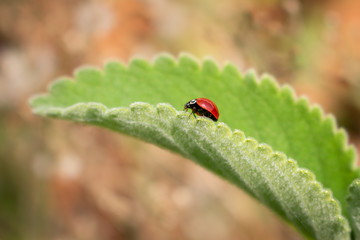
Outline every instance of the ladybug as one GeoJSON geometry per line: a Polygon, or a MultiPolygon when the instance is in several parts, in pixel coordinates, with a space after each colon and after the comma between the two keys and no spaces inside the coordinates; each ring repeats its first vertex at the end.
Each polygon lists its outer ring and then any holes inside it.
{"type": "Polygon", "coordinates": [[[206,98],[196,98],[198,99],[194,99],[185,104],[184,109],[186,112],[189,108],[190,109],[192,110],[192,114],[196,117],[195,114],[199,115],[200,116],[204,116],[210,118],[214,121],[217,121],[219,117],[219,114],[218,109],[214,102],[206,98]]]}

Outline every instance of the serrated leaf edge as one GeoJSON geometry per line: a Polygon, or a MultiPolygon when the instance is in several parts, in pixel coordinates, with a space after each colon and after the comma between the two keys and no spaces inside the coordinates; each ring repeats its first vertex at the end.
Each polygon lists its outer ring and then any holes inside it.
{"type": "MultiPolygon", "coordinates": [[[[292,99],[294,100],[295,106],[300,101],[305,100],[306,102],[305,106],[309,114],[310,112],[317,111],[320,115],[320,119],[318,120],[322,126],[331,117],[331,122],[332,134],[334,138],[339,134],[345,136],[341,143],[347,153],[350,151],[356,154],[351,164],[352,170],[360,172],[355,163],[357,158],[355,149],[353,145],[349,143],[349,138],[343,128],[339,128],[335,119],[332,114],[325,114],[321,106],[317,104],[310,104],[309,99],[305,96],[297,96],[295,92],[291,86],[287,85],[280,86],[279,84],[272,75],[266,73],[259,76],[255,69],[249,69],[244,75],[244,79],[247,78],[254,80],[254,82],[259,88],[264,80],[270,80],[276,87],[278,94],[290,94],[292,99]]],[[[170,54],[166,53],[161,53],[156,55],[149,61],[140,57],[132,57],[128,65],[126,65],[118,60],[114,62],[119,63],[125,68],[129,69],[139,60],[148,62],[150,67],[154,67],[157,61],[162,59],[166,59],[174,63],[178,66],[183,59],[189,60],[198,67],[199,71],[202,71],[203,67],[203,63],[207,61],[212,62],[217,66],[221,66],[211,57],[205,57],[201,62],[193,55],[182,51],[177,59],[170,54]]],[[[83,70],[92,69],[102,72],[104,71],[96,67],[89,65],[78,67],[75,71],[75,75],[76,75],[83,70]]],[[[65,76],[59,78],[48,86],[49,92],[51,92],[51,88],[59,82],[63,80],[68,80],[73,78],[65,76]]],[[[222,68],[218,67],[219,74],[221,74],[225,68],[230,66],[233,68],[237,69],[231,62],[225,62],[222,68]]],[[[32,97],[29,101],[32,106],[34,101],[37,97],[49,95],[47,94],[43,94],[32,97]]],[[[105,64],[106,65],[115,61],[107,61],[105,64]]],[[[241,75],[239,71],[237,70],[238,74],[241,75]]]]}

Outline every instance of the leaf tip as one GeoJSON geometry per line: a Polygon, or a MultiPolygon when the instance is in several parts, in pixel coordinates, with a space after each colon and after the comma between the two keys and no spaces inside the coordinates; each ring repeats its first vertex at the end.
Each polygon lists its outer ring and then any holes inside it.
{"type": "Polygon", "coordinates": [[[269,74],[262,74],[260,77],[260,87],[265,89],[270,92],[275,93],[279,92],[280,90],[280,88],[278,84],[273,76],[269,74]]]}
{"type": "Polygon", "coordinates": [[[224,66],[221,73],[222,74],[222,78],[225,79],[230,78],[228,77],[233,78],[241,80],[243,79],[243,76],[236,66],[232,63],[230,62],[226,62],[224,65],[224,66]]]}
{"type": "Polygon", "coordinates": [[[197,71],[200,69],[200,65],[198,59],[193,56],[193,55],[186,53],[182,53],[179,55],[178,62],[178,66],[185,71],[197,71]]]}
{"type": "Polygon", "coordinates": [[[269,145],[262,143],[258,145],[257,148],[258,152],[261,154],[270,156],[273,152],[272,148],[269,145]]]}
{"type": "Polygon", "coordinates": [[[290,103],[295,103],[296,99],[296,95],[294,90],[291,86],[287,85],[283,85],[281,88],[280,92],[280,96],[282,97],[290,103]]]}
{"type": "Polygon", "coordinates": [[[216,131],[217,135],[221,138],[230,138],[232,135],[231,129],[224,123],[219,123],[216,127],[216,131]]]}
{"type": "Polygon", "coordinates": [[[312,107],[311,105],[310,112],[311,115],[316,121],[321,122],[322,122],[324,118],[324,112],[322,108],[322,107],[319,106],[321,105],[315,104],[312,107]]]}
{"type": "Polygon", "coordinates": [[[275,162],[275,161],[278,162],[285,162],[287,159],[286,155],[284,153],[280,152],[273,152],[272,157],[271,155],[271,160],[275,162]]]}
{"type": "Polygon", "coordinates": [[[184,111],[177,111],[176,116],[177,120],[180,120],[177,122],[181,122],[183,124],[190,124],[194,125],[196,121],[195,117],[188,113],[184,111]]]}
{"type": "Polygon", "coordinates": [[[211,75],[216,76],[220,74],[219,65],[214,58],[209,57],[205,57],[202,63],[202,71],[203,73],[211,75]]]}
{"type": "Polygon", "coordinates": [[[215,129],[215,125],[214,121],[213,121],[210,119],[206,117],[197,117],[196,120],[196,126],[199,127],[208,132],[209,131],[213,131],[211,130],[215,129]]]}
{"type": "Polygon", "coordinates": [[[155,113],[155,109],[151,104],[143,102],[135,102],[131,104],[130,103],[130,107],[129,105],[131,111],[139,115],[143,115],[148,114],[148,113],[153,114],[155,113]]]}
{"type": "Polygon", "coordinates": [[[162,53],[155,56],[152,61],[155,69],[159,69],[164,71],[166,69],[171,69],[175,67],[177,63],[175,59],[172,55],[166,53],[162,53]]]}
{"type": "Polygon", "coordinates": [[[243,132],[239,130],[235,130],[232,135],[232,141],[235,141],[233,142],[240,144],[238,143],[243,143],[245,140],[245,136],[243,132]]]}
{"type": "Polygon", "coordinates": [[[169,116],[174,117],[176,115],[176,111],[170,104],[166,103],[158,103],[156,106],[157,112],[161,118],[168,118],[169,116]]]}
{"type": "Polygon", "coordinates": [[[151,69],[152,67],[150,63],[150,62],[143,58],[137,57],[135,57],[130,59],[128,67],[130,71],[147,71],[151,69]]]}
{"type": "Polygon", "coordinates": [[[119,70],[126,69],[125,64],[125,63],[120,60],[107,60],[104,64],[104,70],[106,73],[113,72],[119,72],[119,70]]]}
{"type": "Polygon", "coordinates": [[[244,143],[246,147],[246,150],[249,151],[254,151],[258,145],[258,143],[255,139],[251,138],[246,138],[248,139],[245,139],[244,143]]]}
{"type": "Polygon", "coordinates": [[[79,80],[81,81],[89,79],[92,79],[96,77],[100,77],[103,75],[103,71],[97,67],[96,66],[88,65],[84,65],[79,67],[74,70],[74,77],[78,82],[79,80]]]}
{"type": "Polygon", "coordinates": [[[301,97],[297,99],[296,104],[296,105],[299,109],[301,111],[305,114],[305,113],[309,113],[310,111],[310,104],[309,99],[305,96],[301,96],[301,97]]]}
{"type": "Polygon", "coordinates": [[[109,119],[118,119],[125,118],[125,116],[127,116],[130,111],[129,108],[123,107],[119,107],[115,108],[112,108],[105,111],[104,116],[109,119]]]}
{"type": "Polygon", "coordinates": [[[258,80],[259,78],[257,73],[255,69],[250,69],[245,73],[244,78],[245,82],[246,82],[252,85],[256,85],[258,84],[258,80]]]}

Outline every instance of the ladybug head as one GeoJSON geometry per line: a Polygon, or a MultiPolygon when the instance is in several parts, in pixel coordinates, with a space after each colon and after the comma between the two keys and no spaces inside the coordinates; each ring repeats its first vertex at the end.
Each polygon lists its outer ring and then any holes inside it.
{"type": "Polygon", "coordinates": [[[185,104],[184,109],[192,108],[196,103],[197,102],[196,99],[194,99],[190,101],[185,104]]]}

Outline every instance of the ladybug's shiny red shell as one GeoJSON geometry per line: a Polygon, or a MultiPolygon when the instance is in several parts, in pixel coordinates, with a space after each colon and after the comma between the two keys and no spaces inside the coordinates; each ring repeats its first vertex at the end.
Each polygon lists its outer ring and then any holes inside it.
{"type": "Polygon", "coordinates": [[[215,121],[217,121],[219,117],[219,112],[217,107],[214,102],[213,103],[210,99],[204,98],[196,98],[198,99],[194,99],[185,104],[184,109],[184,110],[191,109],[195,117],[195,113],[196,114],[200,116],[204,116],[210,118],[215,121]]]}

